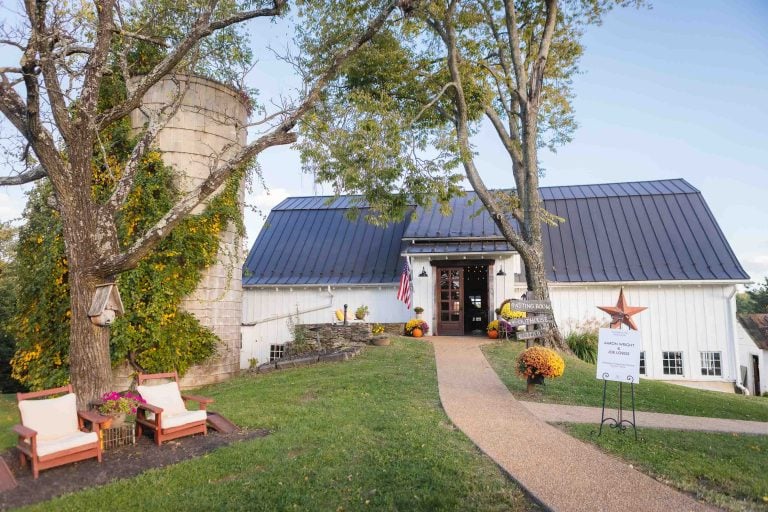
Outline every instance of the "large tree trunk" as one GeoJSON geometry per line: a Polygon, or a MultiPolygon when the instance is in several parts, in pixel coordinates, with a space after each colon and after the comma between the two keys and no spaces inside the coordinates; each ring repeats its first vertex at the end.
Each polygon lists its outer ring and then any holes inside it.
{"type": "MultiPolygon", "coordinates": [[[[526,259],[521,253],[521,256],[526,266],[526,271],[529,282],[529,289],[532,293],[534,299],[541,300],[550,300],[549,288],[543,263],[543,258],[539,258],[538,255],[543,255],[543,250],[540,252],[534,250],[532,256],[526,259]]],[[[548,335],[541,339],[541,344],[568,353],[572,352],[561,334],[553,314],[550,326],[536,325],[533,328],[546,330],[548,335]]]]}
{"type": "Polygon", "coordinates": [[[69,274],[71,310],[70,345],[70,372],[71,382],[77,395],[78,408],[87,408],[88,404],[110,390],[112,379],[109,345],[110,335],[110,327],[100,327],[93,324],[87,315],[95,290],[96,280],[83,275],[76,262],[69,261],[69,274]]]}
{"type": "Polygon", "coordinates": [[[89,186],[64,188],[59,180],[52,180],[62,221],[62,231],[66,249],[71,311],[69,351],[70,367],[70,380],[76,393],[79,408],[87,408],[90,403],[111,389],[112,371],[109,346],[110,328],[97,326],[91,322],[88,313],[97,286],[111,281],[110,277],[99,273],[100,258],[119,251],[116,229],[107,211],[93,202],[90,184],[91,154],[84,149],[79,153],[74,150],[70,168],[71,173],[89,186]]]}

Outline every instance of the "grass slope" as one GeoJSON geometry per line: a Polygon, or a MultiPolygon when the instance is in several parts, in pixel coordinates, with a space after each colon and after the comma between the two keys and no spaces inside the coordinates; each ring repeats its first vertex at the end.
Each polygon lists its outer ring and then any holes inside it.
{"type": "MultiPolygon", "coordinates": [[[[526,381],[515,374],[515,360],[524,347],[523,343],[511,342],[504,342],[483,347],[484,353],[498,375],[512,393],[521,400],[601,407],[603,383],[595,378],[596,370],[594,365],[586,363],[574,357],[564,356],[566,367],[563,377],[555,379],[547,379],[543,390],[534,394],[526,393],[526,381]]],[[[768,421],[768,399],[761,397],[747,397],[739,395],[692,389],[676,385],[643,379],[635,388],[636,409],[642,411],[747,420],[768,421]]],[[[610,400],[616,393],[617,384],[610,382],[608,390],[610,400]]],[[[630,400],[627,392],[625,400],[630,400]]]]}
{"type": "Polygon", "coordinates": [[[682,490],[695,493],[707,501],[730,510],[768,510],[768,479],[765,472],[765,462],[768,455],[768,436],[756,436],[732,434],[723,434],[646,429],[640,431],[641,441],[636,443],[630,432],[620,436],[615,432],[608,432],[599,437],[590,434],[598,426],[581,424],[577,425],[569,424],[564,427],[569,434],[588,442],[594,443],[604,451],[621,457],[643,471],[682,490]]]}
{"type": "Polygon", "coordinates": [[[7,394],[9,395],[0,395],[0,450],[2,450],[15,445],[18,437],[10,430],[13,425],[19,423],[19,417],[18,410],[16,406],[16,399],[15,395],[7,394]]]}
{"type": "Polygon", "coordinates": [[[463,434],[453,428],[439,406],[435,365],[431,347],[423,342],[396,340],[392,347],[370,348],[355,360],[342,364],[330,364],[257,376],[246,376],[198,391],[216,399],[215,409],[241,426],[270,428],[274,433],[265,438],[223,448],[201,458],[44,503],[31,510],[272,510],[531,510],[535,506],[463,434]]]}

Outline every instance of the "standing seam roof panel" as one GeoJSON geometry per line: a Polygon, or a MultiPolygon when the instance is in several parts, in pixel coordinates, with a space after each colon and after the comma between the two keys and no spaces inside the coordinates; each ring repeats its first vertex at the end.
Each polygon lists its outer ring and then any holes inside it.
{"type": "Polygon", "coordinates": [[[744,272],[724,237],[709,209],[700,194],[694,195],[685,195],[691,210],[695,212],[702,238],[708,241],[714,249],[709,255],[710,267],[718,278],[724,279],[733,278],[744,272]],[[719,273],[713,269],[719,269],[719,273]]]}
{"type": "MultiPolygon", "coordinates": [[[[542,226],[547,277],[561,282],[620,281],[671,279],[748,279],[699,191],[682,179],[650,182],[541,188],[547,210],[568,218],[566,223],[558,227],[542,226]]],[[[406,220],[383,229],[375,228],[360,221],[353,225],[344,215],[350,205],[359,201],[359,196],[341,196],[326,205],[327,198],[287,198],[271,212],[246,261],[243,280],[245,285],[264,284],[348,283],[397,280],[400,269],[403,233],[417,239],[467,237],[479,240],[457,244],[446,242],[407,250],[411,253],[464,250],[475,252],[509,251],[506,242],[492,240],[502,237],[488,213],[472,216],[481,205],[473,193],[454,200],[453,218],[442,218],[436,206],[419,212],[419,219],[412,221],[406,220]]]]}

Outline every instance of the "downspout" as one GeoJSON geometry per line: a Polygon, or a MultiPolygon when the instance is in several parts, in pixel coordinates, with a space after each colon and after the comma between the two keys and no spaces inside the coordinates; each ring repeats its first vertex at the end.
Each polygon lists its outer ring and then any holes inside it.
{"type": "Polygon", "coordinates": [[[750,394],[749,390],[742,385],[740,381],[740,372],[739,349],[737,340],[736,323],[736,312],[734,306],[735,303],[734,298],[737,292],[737,288],[734,286],[731,294],[728,298],[729,319],[731,328],[731,337],[734,353],[735,375],[735,385],[746,397],[750,394]]]}
{"type": "Polygon", "coordinates": [[[329,295],[329,300],[328,304],[307,309],[280,315],[275,315],[250,322],[242,322],[241,326],[245,327],[254,326],[262,323],[266,323],[282,319],[288,318],[295,315],[298,316],[302,314],[318,311],[330,308],[333,306],[333,301],[334,295],[332,292],[330,284],[327,288],[327,292],[329,295]]]}

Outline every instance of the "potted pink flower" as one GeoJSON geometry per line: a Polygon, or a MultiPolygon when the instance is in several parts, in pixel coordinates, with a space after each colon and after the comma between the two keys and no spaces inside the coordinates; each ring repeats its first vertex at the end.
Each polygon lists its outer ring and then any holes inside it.
{"type": "Polygon", "coordinates": [[[104,427],[108,429],[110,425],[116,426],[124,424],[128,416],[134,422],[137,409],[137,405],[141,403],[146,403],[144,399],[139,395],[128,391],[122,393],[111,391],[104,394],[101,399],[98,409],[101,414],[112,417],[112,420],[104,427]]]}

